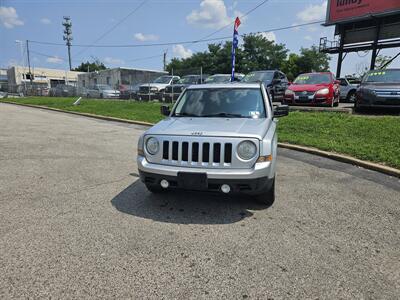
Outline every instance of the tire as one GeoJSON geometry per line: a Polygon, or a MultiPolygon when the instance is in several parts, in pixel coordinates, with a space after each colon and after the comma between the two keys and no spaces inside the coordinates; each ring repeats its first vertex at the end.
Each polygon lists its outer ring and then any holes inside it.
{"type": "Polygon", "coordinates": [[[360,113],[364,111],[361,107],[358,106],[357,101],[354,103],[354,110],[356,113],[360,113]]]}
{"type": "Polygon", "coordinates": [[[145,184],[147,189],[152,193],[156,193],[154,194],[160,193],[164,191],[160,186],[148,184],[145,184]]]}
{"type": "Polygon", "coordinates": [[[103,94],[100,94],[100,98],[103,99],[103,94]]]}
{"type": "Polygon", "coordinates": [[[88,98],[90,98],[90,95],[88,94],[85,96],[88,98]]]}
{"type": "Polygon", "coordinates": [[[274,176],[273,182],[270,188],[269,189],[265,189],[263,192],[258,195],[256,195],[256,201],[261,204],[269,206],[272,206],[275,200],[275,178],[274,176]]]}
{"type": "Polygon", "coordinates": [[[346,98],[346,101],[350,103],[355,103],[356,101],[356,92],[354,91],[351,92],[350,91],[346,98]]]}

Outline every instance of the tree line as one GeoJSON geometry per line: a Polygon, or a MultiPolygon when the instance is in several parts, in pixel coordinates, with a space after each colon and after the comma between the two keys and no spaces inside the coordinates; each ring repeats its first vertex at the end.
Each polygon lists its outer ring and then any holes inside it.
{"type": "MultiPolygon", "coordinates": [[[[236,72],[246,74],[252,71],[278,69],[284,72],[291,81],[299,74],[309,72],[319,72],[328,71],[330,58],[326,53],[320,53],[317,47],[313,46],[309,48],[301,48],[299,54],[295,53],[290,53],[284,44],[278,44],[260,35],[247,35],[243,37],[243,43],[236,51],[236,72]]],[[[183,59],[173,58],[166,67],[167,71],[172,72],[177,75],[185,75],[186,70],[192,70],[201,68],[204,74],[231,73],[231,54],[232,42],[228,41],[224,43],[209,44],[206,51],[194,53],[191,57],[183,59]]]]}

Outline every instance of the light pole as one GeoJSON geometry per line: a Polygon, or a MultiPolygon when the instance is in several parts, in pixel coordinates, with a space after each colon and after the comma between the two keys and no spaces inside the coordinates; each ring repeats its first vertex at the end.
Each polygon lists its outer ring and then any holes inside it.
{"type": "MultiPolygon", "coordinates": [[[[24,53],[23,46],[23,41],[19,40],[15,40],[15,43],[20,45],[21,61],[21,65],[23,68],[23,73],[25,73],[24,68],[25,68],[24,63],[24,55],[23,51],[24,53]]],[[[21,82],[23,82],[25,87],[25,91],[26,89],[26,81],[25,83],[23,76],[24,78],[23,74],[20,73],[18,66],[15,66],[18,68],[18,72],[21,78],[21,82]]]]}

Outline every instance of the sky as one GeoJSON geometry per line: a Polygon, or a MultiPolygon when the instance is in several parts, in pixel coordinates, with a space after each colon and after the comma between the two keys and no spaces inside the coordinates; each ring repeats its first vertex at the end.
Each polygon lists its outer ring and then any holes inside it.
{"type": "MultiPolygon", "coordinates": [[[[72,23],[73,44],[80,45],[142,45],[154,43],[177,43],[172,45],[128,48],[72,47],[72,64],[74,68],[82,62],[98,58],[108,67],[141,68],[159,70],[163,68],[163,52],[167,50],[167,61],[174,57],[185,58],[199,51],[207,50],[207,43],[182,44],[181,41],[192,41],[209,36],[213,38],[231,36],[233,28],[229,25],[236,16],[242,16],[262,2],[262,0],[127,0],[0,0],[0,67],[6,67],[17,64],[26,64],[25,40],[63,44],[63,16],[70,16],[72,23]],[[222,28],[219,32],[212,34],[222,28]]],[[[326,19],[326,0],[270,0],[243,18],[238,34],[265,31],[263,35],[276,42],[284,44],[291,52],[298,53],[301,47],[318,46],[320,37],[327,37],[332,41],[334,27],[325,27],[317,25],[278,31],[272,29],[326,19]]],[[[68,69],[67,48],[63,45],[46,45],[30,42],[30,58],[32,67],[44,67],[62,69],[68,69]]],[[[343,62],[342,75],[357,73],[359,69],[369,65],[371,52],[361,52],[348,55],[343,62]]],[[[394,56],[400,49],[382,50],[380,54],[394,56]]],[[[330,66],[332,71],[336,71],[337,55],[332,55],[330,66]]],[[[400,68],[400,58],[391,66],[400,68]]]]}

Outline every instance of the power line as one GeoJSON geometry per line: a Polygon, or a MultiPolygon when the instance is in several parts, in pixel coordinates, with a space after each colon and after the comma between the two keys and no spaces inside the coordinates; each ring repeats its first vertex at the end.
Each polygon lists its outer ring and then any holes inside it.
{"type": "Polygon", "coordinates": [[[84,49],[77,54],[77,56],[81,55],[84,52],[89,48],[93,47],[96,43],[102,39],[111,32],[122,23],[127,19],[133,14],[141,8],[145,3],[149,1],[150,0],[144,0],[135,8],[127,15],[119,21],[117,23],[104,33],[98,38],[90,45],[89,45],[84,49]]]}
{"type": "MultiPolygon", "coordinates": [[[[233,38],[232,36],[226,36],[222,37],[195,40],[179,41],[159,43],[145,44],[126,44],[104,45],[98,45],[76,44],[72,45],[72,47],[82,47],[105,48],[129,48],[144,47],[163,46],[167,46],[179,44],[190,44],[202,42],[217,41],[225,40],[233,38]]],[[[261,31],[245,33],[239,36],[244,36],[248,35],[255,34],[265,33],[273,31],[279,31],[291,29],[306,26],[325,23],[323,21],[316,21],[294,25],[282,27],[273,28],[261,31]]],[[[64,44],[49,42],[38,41],[30,40],[30,42],[37,44],[49,45],[56,46],[64,46],[64,44]]]]}
{"type": "MultiPolygon", "coordinates": [[[[165,54],[160,54],[156,55],[150,56],[145,57],[132,59],[126,60],[124,61],[127,62],[133,62],[145,60],[155,58],[161,57],[165,54]]],[[[63,60],[64,61],[68,60],[67,59],[63,57],[56,56],[39,52],[32,50],[30,50],[30,52],[35,54],[41,56],[49,58],[58,58],[63,60]]],[[[81,61],[75,60],[71,60],[75,62],[79,62],[81,61]]]]}
{"type": "MultiPolygon", "coordinates": [[[[203,41],[203,40],[208,38],[213,35],[223,30],[228,27],[233,25],[235,21],[233,21],[228,24],[215,31],[210,34],[207,35],[201,39],[198,40],[198,42],[203,41]]],[[[239,17],[242,18],[243,18],[247,16],[254,11],[263,5],[270,0],[264,0],[256,6],[251,9],[241,16],[239,17]]]]}

